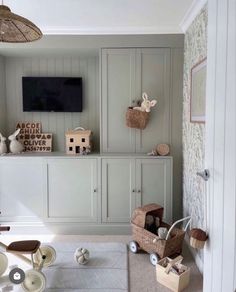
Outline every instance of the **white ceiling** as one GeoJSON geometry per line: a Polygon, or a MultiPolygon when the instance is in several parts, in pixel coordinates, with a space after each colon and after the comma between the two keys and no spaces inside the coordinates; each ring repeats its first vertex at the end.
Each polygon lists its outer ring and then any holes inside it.
{"type": "Polygon", "coordinates": [[[181,22],[195,0],[4,0],[4,4],[9,6],[14,13],[19,14],[29,19],[40,27],[44,34],[151,34],[174,33],[182,33],[180,25],[181,22]]]}

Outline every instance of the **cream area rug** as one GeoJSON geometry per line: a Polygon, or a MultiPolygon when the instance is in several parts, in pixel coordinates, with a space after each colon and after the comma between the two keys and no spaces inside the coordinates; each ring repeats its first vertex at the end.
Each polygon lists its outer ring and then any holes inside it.
{"type": "MultiPolygon", "coordinates": [[[[57,255],[56,260],[53,265],[42,270],[47,279],[47,283],[45,292],[124,292],[128,292],[128,260],[127,245],[123,243],[107,242],[93,242],[55,242],[46,244],[55,248],[57,255]],[[79,265],[74,259],[74,253],[76,249],[81,247],[88,249],[90,253],[90,257],[89,262],[85,265],[79,265]]],[[[25,271],[32,268],[9,253],[9,265],[16,265],[25,271]]],[[[12,288],[6,291],[22,292],[21,285],[15,285],[10,287],[12,288]]]]}
{"type": "Polygon", "coordinates": [[[128,274],[127,251],[127,246],[122,243],[92,243],[80,242],[76,243],[56,243],[50,244],[57,250],[57,258],[55,262],[51,267],[44,269],[44,273],[47,279],[47,291],[70,292],[93,292],[97,291],[110,292],[128,291],[128,274]],[[82,247],[88,249],[90,253],[90,261],[85,265],[79,265],[74,259],[74,253],[77,247],[82,247]]]}

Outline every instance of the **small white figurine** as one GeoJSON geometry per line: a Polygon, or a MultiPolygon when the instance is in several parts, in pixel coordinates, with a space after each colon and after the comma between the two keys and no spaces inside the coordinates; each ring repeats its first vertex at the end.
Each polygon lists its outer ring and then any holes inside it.
{"type": "Polygon", "coordinates": [[[89,251],[87,249],[83,248],[77,248],[74,254],[74,258],[76,262],[83,265],[87,263],[89,259],[89,251]]]}
{"type": "Polygon", "coordinates": [[[148,97],[147,93],[143,93],[142,95],[143,101],[140,107],[134,107],[133,109],[145,112],[149,112],[151,111],[151,107],[154,107],[156,104],[157,102],[154,98],[151,102],[148,98],[148,97]]]}
{"type": "Polygon", "coordinates": [[[10,141],[10,147],[9,145],[10,152],[12,152],[14,154],[20,153],[24,150],[24,146],[18,141],[17,140],[16,138],[20,132],[21,129],[20,128],[16,130],[13,134],[8,137],[8,138],[10,141]]]}
{"type": "Polygon", "coordinates": [[[3,154],[7,153],[6,139],[0,132],[0,155],[5,155],[3,154]]]}

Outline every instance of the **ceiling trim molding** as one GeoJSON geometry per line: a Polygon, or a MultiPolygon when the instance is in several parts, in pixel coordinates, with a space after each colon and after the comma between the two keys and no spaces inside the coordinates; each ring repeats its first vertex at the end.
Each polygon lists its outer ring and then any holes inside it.
{"type": "Polygon", "coordinates": [[[181,22],[180,23],[180,27],[183,33],[187,33],[186,32],[189,27],[200,11],[207,2],[207,0],[194,0],[192,4],[185,14],[181,22]]]}
{"type": "Polygon", "coordinates": [[[181,29],[181,28],[176,25],[171,25],[169,26],[154,26],[132,27],[128,26],[120,27],[92,27],[88,28],[78,27],[70,27],[66,28],[54,27],[44,27],[40,26],[41,30],[42,31],[44,35],[126,35],[135,34],[133,35],[140,34],[181,34],[183,33],[181,29]]]}

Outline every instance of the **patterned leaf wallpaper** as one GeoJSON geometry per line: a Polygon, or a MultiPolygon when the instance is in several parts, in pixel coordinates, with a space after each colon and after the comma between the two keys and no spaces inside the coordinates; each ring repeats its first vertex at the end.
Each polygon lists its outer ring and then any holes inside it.
{"type": "MultiPolygon", "coordinates": [[[[183,203],[184,215],[192,215],[192,227],[204,228],[205,225],[204,220],[204,203],[205,195],[204,197],[205,188],[204,181],[196,175],[197,171],[204,169],[205,131],[205,125],[197,123],[190,123],[190,95],[191,73],[191,68],[197,63],[206,57],[207,53],[207,7],[204,7],[188,29],[185,36],[184,71],[184,90],[183,113],[183,203]]],[[[203,253],[199,251],[199,255],[203,260],[203,253]]]]}

